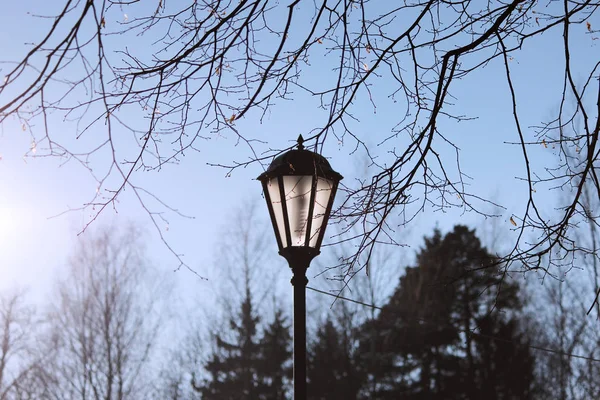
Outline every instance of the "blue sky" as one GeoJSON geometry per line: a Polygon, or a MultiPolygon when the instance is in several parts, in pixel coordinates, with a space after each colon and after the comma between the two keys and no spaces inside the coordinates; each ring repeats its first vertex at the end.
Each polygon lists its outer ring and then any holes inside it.
{"type": "MultiPolygon", "coordinates": [[[[63,165],[56,159],[22,157],[31,148],[32,135],[13,119],[0,127],[0,288],[26,284],[37,294],[46,293],[54,276],[66,262],[77,240],[77,234],[89,220],[91,210],[64,212],[79,207],[94,195],[97,185],[85,169],[74,163],[63,165]]],[[[136,176],[137,183],[158,196],[169,205],[195,218],[189,219],[170,214],[168,227],[162,226],[165,237],[177,252],[183,253],[186,263],[209,281],[202,281],[184,269],[177,272],[177,280],[193,296],[212,290],[218,266],[214,249],[224,240],[223,229],[236,224],[234,210],[252,201],[259,202],[258,210],[267,218],[259,183],[254,179],[263,171],[257,164],[237,171],[230,177],[226,177],[227,170],[206,164],[246,160],[248,151],[231,136],[213,136],[203,143],[199,153],[190,154],[180,165],[168,165],[160,171],[136,176]]],[[[474,121],[444,124],[453,132],[451,138],[462,151],[461,166],[472,178],[472,191],[491,198],[508,209],[498,222],[507,237],[512,236],[509,216],[522,214],[527,188],[514,177],[523,175],[523,162],[519,147],[504,143],[517,140],[502,65],[498,60],[456,84],[453,95],[459,97],[457,109],[480,118],[474,121]]],[[[562,53],[554,48],[561,35],[558,30],[524,46],[526,51],[517,53],[512,63],[513,73],[521,98],[519,110],[524,126],[531,126],[545,119],[555,110],[562,77],[562,53]]],[[[312,128],[315,116],[320,114],[307,102],[301,100],[277,104],[261,124],[252,117],[235,123],[240,132],[257,132],[274,148],[285,147],[312,128]]],[[[45,21],[32,18],[27,12],[35,9],[40,15],[55,8],[56,3],[37,0],[26,0],[4,4],[0,16],[0,50],[2,59],[16,59],[25,49],[21,43],[34,41],[44,33],[45,21]]],[[[149,252],[154,264],[166,270],[173,270],[178,262],[161,242],[147,215],[129,192],[124,192],[115,210],[107,209],[94,224],[135,222],[147,227],[149,252]]],[[[405,265],[421,244],[423,235],[428,235],[436,225],[445,231],[458,222],[476,227],[486,223],[474,213],[461,214],[460,210],[444,213],[428,210],[415,221],[409,232],[399,232],[402,241],[412,246],[404,254],[408,260],[399,260],[398,266],[405,265]]],[[[364,101],[358,105],[356,128],[368,143],[378,143],[396,122],[398,110],[390,101],[379,103],[375,114],[369,103],[364,101]]],[[[351,185],[356,177],[363,177],[361,154],[352,154],[353,146],[328,142],[323,151],[334,168],[345,176],[345,183],[351,185]]],[[[598,48],[582,28],[581,37],[574,48],[582,69],[597,59],[598,48]]],[[[531,153],[537,165],[549,165],[553,162],[552,149],[538,147],[531,153]]],[[[555,200],[551,194],[542,201],[550,211],[555,200]]],[[[382,81],[373,91],[382,95],[388,89],[382,81]]],[[[60,132],[70,126],[57,124],[50,129],[60,132]]],[[[274,258],[274,262],[287,271],[283,258],[274,258]]],[[[325,251],[319,262],[325,267],[329,259],[325,251]]],[[[278,276],[283,284],[288,285],[288,275],[278,276]]],[[[317,287],[326,285],[317,278],[312,284],[317,287]]],[[[277,253],[274,237],[270,244],[272,252],[277,253]]],[[[382,147],[379,156],[384,159],[389,156],[382,147]]],[[[446,148],[445,155],[454,158],[453,152],[446,148]]],[[[326,79],[324,75],[315,74],[315,80],[326,79]]],[[[534,138],[530,128],[527,137],[534,138]]]]}

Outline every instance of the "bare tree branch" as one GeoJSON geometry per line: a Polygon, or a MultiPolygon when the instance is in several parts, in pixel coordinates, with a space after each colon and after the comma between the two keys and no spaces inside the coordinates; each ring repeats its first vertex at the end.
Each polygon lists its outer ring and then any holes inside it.
{"type": "MultiPolygon", "coordinates": [[[[252,164],[263,164],[284,149],[269,147],[270,138],[238,128],[237,121],[262,121],[280,102],[302,99],[311,113],[313,128],[304,134],[319,152],[328,143],[336,142],[370,156],[370,177],[342,187],[345,198],[333,215],[345,233],[360,228],[360,234],[347,239],[357,241],[356,251],[345,260],[347,269],[356,271],[367,265],[376,245],[398,244],[391,219],[400,216],[406,226],[422,211],[455,209],[487,215],[486,206],[502,207],[469,187],[469,175],[460,165],[465,155],[453,141],[448,122],[463,122],[477,117],[461,107],[461,94],[456,84],[491,64],[504,64],[504,71],[490,78],[506,81],[515,127],[504,140],[519,147],[524,163],[523,175],[528,191],[522,213],[511,218],[518,233],[511,249],[501,260],[518,269],[549,271],[573,263],[574,252],[597,252],[574,241],[571,234],[584,214],[581,198],[585,184],[600,198],[598,171],[600,118],[599,62],[590,67],[573,59],[572,42],[596,38],[598,2],[565,0],[558,2],[520,0],[488,2],[425,0],[380,3],[369,0],[224,1],[220,0],[166,2],[161,0],[152,5],[122,0],[68,0],[52,19],[45,19],[47,32],[22,58],[1,63],[6,78],[0,86],[0,123],[13,118],[34,135],[30,155],[38,157],[53,156],[82,164],[98,181],[98,190],[82,208],[94,210],[90,222],[107,207],[113,207],[125,188],[130,188],[162,236],[165,212],[173,209],[159,200],[162,210],[151,209],[148,202],[158,199],[137,182],[140,172],[158,170],[202,149],[204,141],[214,135],[230,135],[247,149],[248,158],[219,162],[229,173],[252,164]],[[519,110],[523,97],[509,65],[514,57],[553,31],[563,35],[560,44],[564,71],[562,92],[554,101],[561,104],[555,116],[532,129],[523,126],[519,110]],[[360,128],[358,116],[367,104],[375,113],[380,104],[392,104],[398,111],[393,128],[378,138],[377,146],[369,145],[368,132],[360,128]],[[557,168],[545,165],[529,155],[535,146],[556,146],[561,163],[557,168]],[[569,189],[569,199],[558,211],[545,209],[539,202],[553,189],[569,189]],[[71,136],[52,132],[58,122],[75,127],[71,136]],[[585,156],[574,161],[565,150],[572,149],[585,156]],[[386,163],[376,158],[381,150],[390,156],[386,163]],[[575,122],[580,120],[582,128],[570,133],[575,122]],[[583,75],[583,86],[574,82],[583,75]],[[448,148],[456,155],[449,159],[448,148]],[[323,79],[313,79],[317,71],[323,79]]],[[[169,246],[183,266],[181,255],[169,246]]]]}

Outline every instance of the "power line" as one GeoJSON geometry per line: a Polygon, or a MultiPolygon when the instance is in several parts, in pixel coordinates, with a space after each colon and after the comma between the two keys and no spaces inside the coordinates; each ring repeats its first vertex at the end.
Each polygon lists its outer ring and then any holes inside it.
{"type": "Polygon", "coordinates": [[[375,309],[382,310],[382,307],[366,303],[356,300],[337,295],[324,291],[314,288],[307,286],[307,289],[309,289],[319,293],[334,297],[337,299],[339,299],[347,301],[375,309]]]}
{"type": "MultiPolygon", "coordinates": [[[[539,351],[581,359],[596,362],[600,362],[600,359],[574,354],[563,352],[559,350],[552,349],[530,344],[526,347],[539,351]]],[[[308,286],[306,288],[315,292],[333,297],[342,300],[350,302],[378,310],[382,310],[382,307],[381,307],[338,295],[308,286]]],[[[462,329],[459,329],[460,331],[482,337],[501,342],[515,344],[512,340],[475,332],[462,329]]],[[[416,320],[423,322],[431,322],[420,318],[416,320]]]]}

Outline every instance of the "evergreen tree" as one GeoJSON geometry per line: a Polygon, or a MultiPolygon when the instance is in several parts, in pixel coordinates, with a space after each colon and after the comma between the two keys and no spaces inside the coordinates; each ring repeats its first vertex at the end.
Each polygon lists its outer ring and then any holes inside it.
{"type": "Polygon", "coordinates": [[[361,374],[357,367],[353,354],[350,338],[351,332],[340,332],[331,320],[327,319],[323,325],[319,326],[316,336],[316,341],[311,345],[309,350],[307,374],[308,382],[307,388],[308,398],[312,400],[341,399],[351,400],[356,399],[362,383],[361,374]]]}
{"type": "Polygon", "coordinates": [[[227,341],[221,332],[214,335],[216,348],[204,368],[209,377],[199,385],[194,374],[192,381],[193,389],[200,394],[202,399],[209,400],[282,400],[286,399],[287,380],[291,378],[291,335],[286,319],[281,311],[277,309],[273,320],[264,330],[263,334],[259,335],[260,319],[254,312],[251,291],[246,284],[246,294],[240,308],[240,312],[229,321],[230,327],[233,334],[233,340],[227,341]]]}
{"type": "Polygon", "coordinates": [[[257,329],[260,318],[254,314],[250,288],[246,284],[246,294],[241,306],[240,313],[229,321],[234,338],[231,342],[224,339],[221,333],[215,334],[216,349],[204,367],[210,377],[204,381],[202,385],[198,385],[195,378],[192,382],[193,388],[201,394],[202,399],[211,400],[237,400],[244,399],[251,400],[259,398],[258,366],[260,361],[260,344],[257,335],[257,329]]]}
{"type": "Polygon", "coordinates": [[[274,319],[266,328],[260,343],[260,361],[258,365],[258,370],[261,381],[261,399],[270,400],[281,400],[286,398],[287,386],[292,377],[293,369],[291,364],[292,352],[291,350],[292,338],[290,331],[290,327],[282,311],[278,309],[275,313],[274,319]]]}
{"type": "Polygon", "coordinates": [[[453,231],[444,236],[437,230],[431,238],[426,238],[424,247],[417,256],[417,267],[407,269],[389,303],[384,306],[377,319],[363,326],[361,341],[361,356],[368,365],[378,364],[379,368],[369,371],[369,380],[377,382],[376,397],[383,399],[409,398],[414,399],[435,399],[528,398],[532,385],[533,359],[518,327],[517,313],[521,306],[518,296],[518,285],[505,281],[495,258],[482,247],[474,232],[463,226],[456,226],[453,231]],[[497,343],[483,345],[483,340],[500,333],[506,340],[504,347],[497,343]],[[505,361],[509,353],[519,364],[519,374],[505,361]],[[495,392],[494,397],[487,397],[490,391],[495,392]]]}
{"type": "Polygon", "coordinates": [[[387,305],[384,306],[377,319],[365,325],[362,330],[364,333],[361,339],[361,358],[366,365],[377,366],[369,371],[370,380],[377,382],[373,396],[383,399],[412,398],[451,399],[457,377],[455,373],[459,368],[459,356],[445,351],[448,346],[452,346],[458,342],[459,336],[457,329],[452,323],[452,312],[451,307],[455,294],[449,287],[437,292],[427,281],[432,278],[419,268],[407,268],[406,273],[400,280],[399,286],[387,305]]]}
{"type": "Polygon", "coordinates": [[[529,339],[519,330],[518,321],[514,318],[506,321],[486,317],[479,321],[479,332],[472,335],[476,350],[477,380],[480,388],[479,396],[489,400],[512,399],[532,399],[537,392],[535,384],[535,360],[529,349],[529,339]]]}

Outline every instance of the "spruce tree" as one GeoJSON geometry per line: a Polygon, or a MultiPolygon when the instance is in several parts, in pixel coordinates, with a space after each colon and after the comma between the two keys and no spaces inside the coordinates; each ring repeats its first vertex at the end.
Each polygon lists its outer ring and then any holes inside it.
{"type": "Polygon", "coordinates": [[[260,386],[258,380],[258,367],[260,360],[260,346],[257,331],[260,318],[254,314],[250,289],[247,284],[245,297],[241,305],[239,314],[229,320],[229,324],[233,334],[233,341],[227,341],[221,332],[214,335],[216,348],[204,368],[209,376],[200,386],[194,378],[192,384],[195,390],[201,394],[202,399],[209,400],[253,400],[259,398],[260,386]]]}
{"type": "Polygon", "coordinates": [[[508,320],[494,319],[488,316],[479,321],[478,333],[472,334],[476,349],[477,379],[480,389],[479,394],[481,398],[492,400],[510,399],[517,398],[521,400],[533,399],[538,394],[534,372],[535,360],[529,349],[529,340],[521,330],[517,320],[513,318],[508,320]]]}
{"type": "Polygon", "coordinates": [[[232,340],[226,340],[222,332],[214,335],[215,350],[203,367],[208,377],[199,384],[195,374],[192,383],[194,390],[200,394],[202,399],[209,400],[285,400],[289,381],[291,377],[291,336],[289,326],[281,310],[276,311],[272,322],[267,325],[262,335],[259,331],[261,319],[255,314],[250,290],[247,284],[245,297],[240,307],[240,312],[229,320],[232,334],[232,340]]]}
{"type": "Polygon", "coordinates": [[[361,375],[354,358],[354,350],[350,344],[349,336],[352,332],[340,332],[331,320],[327,319],[317,330],[316,339],[309,348],[307,375],[308,379],[307,391],[309,400],[344,399],[350,400],[356,399],[362,383],[361,375]]]}
{"type": "Polygon", "coordinates": [[[267,326],[260,342],[260,356],[258,366],[261,388],[261,399],[270,400],[284,400],[286,397],[287,389],[292,378],[293,369],[291,363],[292,353],[291,349],[292,345],[292,337],[290,331],[290,326],[282,311],[279,308],[275,313],[273,321],[267,326]]]}

